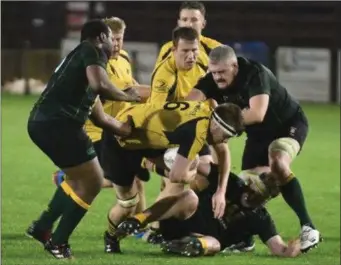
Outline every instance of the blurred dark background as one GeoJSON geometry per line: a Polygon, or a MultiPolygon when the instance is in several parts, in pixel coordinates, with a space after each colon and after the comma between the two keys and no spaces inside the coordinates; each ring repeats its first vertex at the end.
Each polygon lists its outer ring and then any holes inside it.
{"type": "MultiPolygon", "coordinates": [[[[2,85],[6,80],[16,77],[36,76],[40,72],[39,78],[46,80],[53,69],[60,59],[61,47],[61,39],[66,38],[78,38],[79,29],[85,20],[91,18],[110,16],[117,16],[125,20],[127,26],[125,42],[152,42],[160,46],[165,42],[171,39],[171,32],[176,24],[180,2],[133,2],[128,1],[102,2],[55,2],[51,1],[37,2],[21,2],[1,1],[2,34],[1,42],[2,54],[2,85]]],[[[207,12],[207,27],[202,34],[216,39],[223,43],[255,41],[265,43],[269,50],[269,67],[275,71],[275,52],[279,46],[308,47],[314,48],[321,47],[329,49],[331,54],[331,68],[337,67],[337,53],[341,46],[341,3],[324,1],[316,2],[282,2],[278,1],[268,2],[211,2],[204,2],[207,12]]],[[[336,86],[337,80],[335,70],[331,75],[331,86],[336,86]]],[[[331,96],[334,100],[337,95],[335,90],[331,96]]]]}

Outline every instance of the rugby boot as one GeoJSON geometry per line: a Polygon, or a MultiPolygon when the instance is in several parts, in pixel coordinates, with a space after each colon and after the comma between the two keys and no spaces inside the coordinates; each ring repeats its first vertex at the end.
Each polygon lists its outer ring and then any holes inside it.
{"type": "Polygon", "coordinates": [[[105,253],[122,253],[120,247],[120,243],[116,236],[112,236],[107,232],[105,232],[104,235],[104,249],[105,253]]]}
{"type": "Polygon", "coordinates": [[[186,237],[186,238],[179,240],[163,241],[165,242],[161,243],[161,248],[163,252],[173,254],[189,257],[195,257],[204,255],[204,250],[201,243],[197,237],[186,237]]]}
{"type": "Polygon", "coordinates": [[[37,226],[37,221],[33,221],[33,222],[28,228],[26,231],[26,235],[29,237],[34,239],[38,241],[44,245],[50,239],[51,235],[51,231],[50,229],[46,230],[42,229],[37,226]]]}
{"type": "Polygon", "coordinates": [[[57,259],[73,259],[72,253],[71,250],[70,245],[66,243],[67,244],[63,244],[57,245],[53,244],[51,240],[48,240],[45,245],[44,247],[47,252],[48,252],[57,259]]]}
{"type": "Polygon", "coordinates": [[[301,250],[303,253],[307,252],[313,248],[316,248],[321,241],[323,240],[321,236],[319,231],[310,227],[311,226],[303,225],[302,228],[300,236],[301,250]]]}

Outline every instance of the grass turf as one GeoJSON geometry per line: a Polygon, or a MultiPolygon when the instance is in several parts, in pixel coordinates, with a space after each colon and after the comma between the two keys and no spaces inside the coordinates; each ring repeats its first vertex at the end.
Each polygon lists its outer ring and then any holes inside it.
{"type": "MultiPolygon", "coordinates": [[[[102,191],[94,203],[89,212],[75,231],[70,241],[76,258],[70,263],[75,264],[112,264],[130,265],[141,264],[145,265],[168,264],[216,264],[242,265],[260,264],[264,265],[307,264],[324,264],[333,265],[340,264],[340,106],[307,104],[303,105],[310,122],[310,132],[302,153],[294,164],[293,168],[303,187],[308,207],[315,224],[324,236],[325,241],[316,249],[296,259],[283,259],[272,257],[264,245],[258,239],[256,243],[256,251],[251,254],[219,255],[208,258],[182,258],[167,256],[161,253],[158,247],[152,246],[134,238],[129,238],[121,243],[124,255],[112,255],[104,254],[102,236],[106,226],[106,215],[109,208],[115,200],[114,191],[106,189],[102,191]]],[[[28,114],[36,98],[31,96],[22,97],[2,95],[2,245],[2,264],[23,264],[27,265],[40,264],[57,264],[61,263],[43,251],[41,246],[24,236],[24,232],[33,219],[37,218],[40,213],[46,206],[54,191],[54,186],[51,181],[51,175],[55,168],[49,160],[30,140],[27,134],[26,125],[28,114]]],[[[275,220],[279,233],[287,240],[297,236],[300,230],[297,218],[280,197],[269,203],[269,208],[275,220]]],[[[235,172],[239,171],[244,138],[231,141],[233,168],[235,172]]],[[[150,204],[159,192],[159,179],[155,175],[146,186],[147,199],[150,204]]]]}

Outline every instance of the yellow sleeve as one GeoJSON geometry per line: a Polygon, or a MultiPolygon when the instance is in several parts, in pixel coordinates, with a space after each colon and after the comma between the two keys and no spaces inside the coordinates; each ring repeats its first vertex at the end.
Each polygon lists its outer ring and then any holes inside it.
{"type": "Polygon", "coordinates": [[[206,141],[207,133],[207,129],[209,124],[209,120],[207,119],[203,119],[199,120],[195,123],[191,122],[187,124],[187,131],[183,138],[182,137],[182,142],[180,143],[178,153],[190,160],[194,160],[196,156],[200,151],[203,147],[206,141]]]}
{"type": "Polygon", "coordinates": [[[111,63],[111,60],[109,60],[106,66],[106,71],[108,75],[109,79],[113,84],[115,79],[116,78],[117,78],[117,74],[115,68],[111,63]],[[115,76],[116,73],[116,77],[115,76]]]}
{"type": "Polygon", "coordinates": [[[170,42],[165,43],[161,48],[155,64],[156,67],[162,60],[164,60],[171,52],[171,48],[172,50],[173,45],[172,41],[168,41],[170,42]]]}
{"type": "Polygon", "coordinates": [[[151,94],[148,100],[148,102],[166,102],[170,91],[175,85],[176,81],[176,74],[169,71],[165,65],[161,65],[160,67],[156,69],[152,77],[151,86],[151,94]]]}

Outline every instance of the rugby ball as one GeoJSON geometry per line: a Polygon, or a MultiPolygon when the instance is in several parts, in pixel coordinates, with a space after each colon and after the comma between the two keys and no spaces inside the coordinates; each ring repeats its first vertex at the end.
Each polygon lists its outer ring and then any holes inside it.
{"type": "MultiPolygon", "coordinates": [[[[164,154],[164,162],[167,168],[170,169],[172,167],[175,160],[175,158],[177,154],[179,147],[175,147],[173,148],[169,148],[164,154]]],[[[195,160],[193,162],[190,168],[190,170],[191,170],[197,166],[199,162],[199,155],[197,155],[195,160]]]]}

